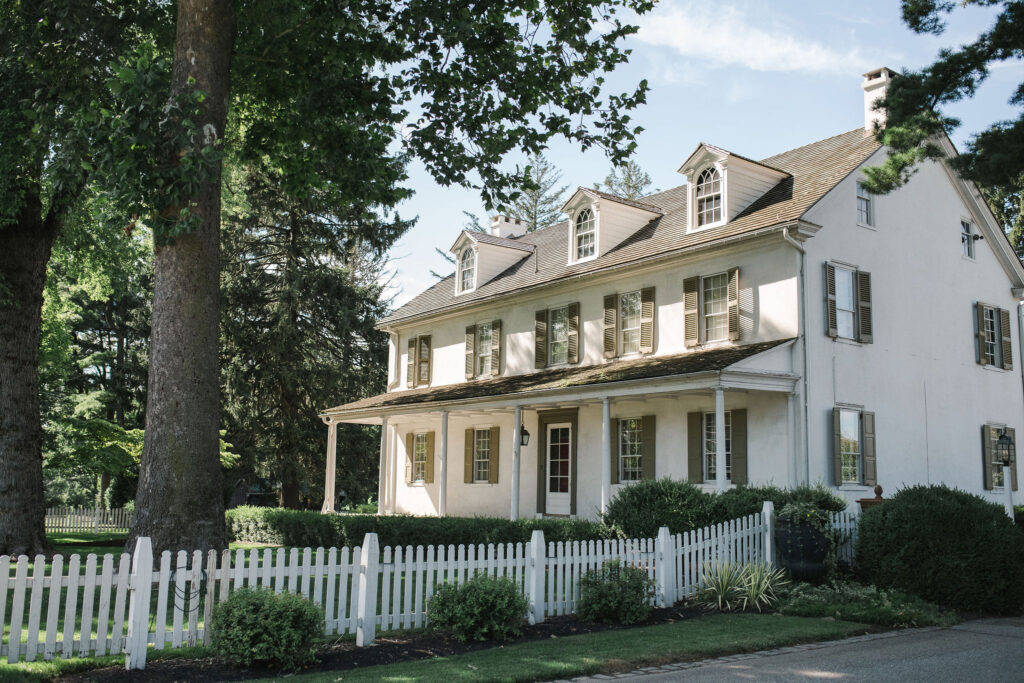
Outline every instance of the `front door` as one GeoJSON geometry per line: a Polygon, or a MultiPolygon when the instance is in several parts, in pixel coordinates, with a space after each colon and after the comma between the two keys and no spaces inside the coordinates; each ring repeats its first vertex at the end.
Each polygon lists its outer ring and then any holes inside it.
{"type": "Polygon", "coordinates": [[[571,423],[558,423],[547,425],[547,463],[546,510],[547,514],[558,515],[569,515],[571,511],[570,493],[571,489],[571,463],[570,459],[572,432],[571,423]]]}

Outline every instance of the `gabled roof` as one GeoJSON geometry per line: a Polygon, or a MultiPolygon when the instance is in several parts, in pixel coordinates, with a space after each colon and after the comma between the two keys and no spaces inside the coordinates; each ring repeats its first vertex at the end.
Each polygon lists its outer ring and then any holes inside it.
{"type": "Polygon", "coordinates": [[[385,326],[422,316],[469,306],[481,301],[497,299],[530,288],[546,286],[574,277],[688,250],[698,246],[798,220],[822,197],[881,147],[869,131],[857,129],[764,159],[758,163],[789,174],[730,221],[720,226],[691,233],[686,232],[686,185],[643,197],[640,203],[656,208],[663,213],[611,250],[595,259],[575,264],[567,264],[569,226],[567,221],[518,237],[517,243],[535,245],[535,251],[486,283],[454,301],[450,276],[421,293],[381,321],[385,326]]]}
{"type": "Polygon", "coordinates": [[[664,213],[660,207],[649,204],[636,200],[629,199],[594,189],[580,186],[573,194],[563,205],[560,210],[564,212],[576,199],[579,194],[584,194],[595,199],[604,199],[656,214],[663,214],[664,213]]]}
{"type": "Polygon", "coordinates": [[[754,160],[708,143],[701,142],[680,166],[678,172],[683,173],[685,168],[689,165],[691,160],[705,150],[710,151],[716,155],[724,157],[734,157],[748,163],[756,165],[773,172],[784,176],[789,174],[788,172],[760,161],[754,160]]]}
{"type": "Polygon", "coordinates": [[[505,238],[496,236],[483,232],[464,230],[452,245],[451,250],[454,251],[458,244],[465,238],[481,243],[520,250],[526,252],[533,252],[537,246],[521,241],[515,238],[505,238]]]}

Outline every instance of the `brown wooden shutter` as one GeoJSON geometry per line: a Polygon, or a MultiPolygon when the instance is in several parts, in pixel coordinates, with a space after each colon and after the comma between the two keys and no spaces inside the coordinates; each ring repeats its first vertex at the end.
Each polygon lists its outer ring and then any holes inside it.
{"type": "MultiPolygon", "coordinates": [[[[1014,491],[1018,490],[1017,467],[1017,458],[1015,457],[1010,467],[1011,473],[1011,489],[1014,491]]],[[[1005,430],[1015,445],[1016,444],[1015,433],[1015,429],[1007,427],[1005,430]]]]}
{"type": "Polygon", "coordinates": [[[618,328],[617,324],[618,312],[618,294],[611,294],[604,297],[603,338],[603,353],[605,358],[615,358],[617,349],[617,336],[618,328]]]}
{"type": "Polygon", "coordinates": [[[498,483],[499,479],[499,465],[500,443],[500,427],[495,426],[490,428],[490,451],[488,471],[488,482],[492,484],[498,483]]]}
{"type": "Polygon", "coordinates": [[[747,411],[743,409],[731,410],[731,482],[737,485],[746,484],[748,480],[747,430],[747,411]]]}
{"type": "Polygon", "coordinates": [[[568,364],[579,364],[579,339],[580,317],[580,304],[577,302],[568,304],[567,343],[568,364]]]}
{"type": "Polygon", "coordinates": [[[858,333],[858,341],[862,343],[873,343],[871,280],[870,272],[856,271],[857,301],[858,333]]]}
{"type": "Polygon", "coordinates": [[[500,376],[501,372],[501,364],[502,325],[501,319],[492,321],[491,326],[491,376],[500,376]]]}
{"type": "Polygon", "coordinates": [[[434,458],[435,432],[430,431],[426,433],[426,452],[425,475],[424,479],[425,483],[434,483],[434,458]]]}
{"type": "Polygon", "coordinates": [[[414,449],[414,442],[415,434],[410,432],[406,434],[406,456],[405,479],[407,485],[412,483],[413,479],[412,473],[413,469],[414,449]]]}
{"type": "Polygon", "coordinates": [[[412,388],[416,387],[416,371],[417,365],[416,361],[417,347],[418,349],[417,339],[414,337],[408,340],[407,363],[407,387],[412,388]]]}
{"type": "Polygon", "coordinates": [[[835,486],[841,486],[843,482],[842,477],[841,436],[841,410],[838,408],[833,408],[832,414],[833,420],[833,477],[835,486]]]}
{"type": "Polygon", "coordinates": [[[547,338],[548,310],[544,309],[535,312],[535,369],[544,369],[547,365],[547,338]]]}
{"type": "Polygon", "coordinates": [[[877,485],[876,439],[875,413],[865,411],[861,413],[862,465],[862,484],[869,486],[877,485]]]}
{"type": "Polygon", "coordinates": [[[425,335],[419,337],[418,351],[417,360],[418,366],[417,385],[429,385],[431,382],[431,363],[432,359],[431,346],[431,336],[425,335]]]}
{"type": "Polygon", "coordinates": [[[472,427],[465,429],[464,456],[464,483],[469,484],[474,482],[473,462],[474,444],[474,434],[475,430],[472,427]]]}
{"type": "Polygon", "coordinates": [[[982,445],[983,467],[983,485],[985,490],[991,490],[994,488],[993,475],[994,471],[992,445],[992,428],[988,425],[982,425],[982,445]]]}
{"type": "Polygon", "coordinates": [[[465,332],[465,375],[466,379],[472,379],[475,375],[475,356],[476,334],[476,325],[471,325],[466,327],[465,332]]]}
{"type": "Polygon", "coordinates": [[[1009,311],[1004,309],[999,309],[1002,359],[1002,368],[1009,370],[1013,368],[1013,356],[1012,337],[1009,311]]]}
{"type": "Polygon", "coordinates": [[[688,481],[700,484],[703,480],[702,444],[703,436],[703,416],[701,412],[692,412],[687,414],[687,433],[688,453],[687,457],[688,469],[688,481]]]}
{"type": "Polygon", "coordinates": [[[836,303],[835,267],[829,263],[825,263],[826,320],[827,335],[832,338],[838,338],[838,329],[836,303]]]}
{"type": "Polygon", "coordinates": [[[655,307],[655,287],[648,287],[641,290],[641,312],[640,335],[640,353],[652,353],[654,349],[655,307]]]}
{"type": "Polygon", "coordinates": [[[652,415],[642,417],[642,439],[641,450],[642,454],[641,458],[642,478],[652,480],[656,478],[656,416],[652,415]]]}
{"type": "Polygon", "coordinates": [[[728,314],[728,329],[729,339],[734,341],[740,339],[739,322],[738,295],[739,289],[739,268],[731,268],[728,273],[728,286],[727,290],[728,314]]]}
{"type": "Polygon", "coordinates": [[[609,437],[611,446],[610,455],[611,484],[616,484],[620,483],[620,420],[614,418],[610,420],[609,431],[609,437]]]}
{"type": "Polygon", "coordinates": [[[986,306],[980,302],[975,303],[976,333],[976,342],[977,360],[980,365],[988,365],[988,360],[985,353],[986,338],[984,314],[986,306]]]}
{"type": "Polygon", "coordinates": [[[684,319],[684,343],[686,347],[691,347],[699,344],[699,287],[700,277],[692,277],[684,280],[683,287],[684,319]]]}

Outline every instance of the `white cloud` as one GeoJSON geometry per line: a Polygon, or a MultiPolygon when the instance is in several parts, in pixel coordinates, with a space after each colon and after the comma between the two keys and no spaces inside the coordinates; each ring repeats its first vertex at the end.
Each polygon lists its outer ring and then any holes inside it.
{"type": "Polygon", "coordinates": [[[678,0],[663,3],[652,13],[639,18],[638,40],[647,44],[669,48],[693,63],[714,66],[738,66],[757,71],[836,73],[850,73],[863,61],[855,49],[844,53],[811,38],[798,35],[796,30],[776,21],[767,23],[750,19],[742,10],[720,3],[702,4],[678,0]]]}

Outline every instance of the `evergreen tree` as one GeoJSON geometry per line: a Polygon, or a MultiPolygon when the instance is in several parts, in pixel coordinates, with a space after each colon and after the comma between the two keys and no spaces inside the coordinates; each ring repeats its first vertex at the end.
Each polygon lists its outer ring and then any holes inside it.
{"type": "MultiPolygon", "coordinates": [[[[480,219],[476,214],[465,210],[462,212],[466,219],[463,225],[463,230],[473,232],[484,233],[489,231],[481,222],[480,219]]],[[[443,259],[454,267],[455,263],[455,258],[446,250],[435,246],[435,252],[443,259]]],[[[430,274],[438,280],[448,277],[431,269],[430,274]]]]}
{"type": "Polygon", "coordinates": [[[543,154],[537,154],[532,156],[526,169],[523,184],[519,195],[513,202],[510,210],[513,217],[526,221],[528,233],[548,227],[562,220],[561,206],[565,203],[565,195],[569,185],[558,186],[562,173],[548,161],[543,154]]]}
{"type": "Polygon", "coordinates": [[[982,193],[988,202],[1000,224],[1003,228],[1018,258],[1024,259],[1024,177],[1020,177],[1013,185],[996,188],[982,188],[982,193]]]}
{"type": "Polygon", "coordinates": [[[658,191],[657,189],[651,190],[652,181],[649,175],[634,160],[630,160],[621,166],[613,167],[602,183],[595,183],[595,189],[600,190],[628,199],[635,200],[658,191]]]}

